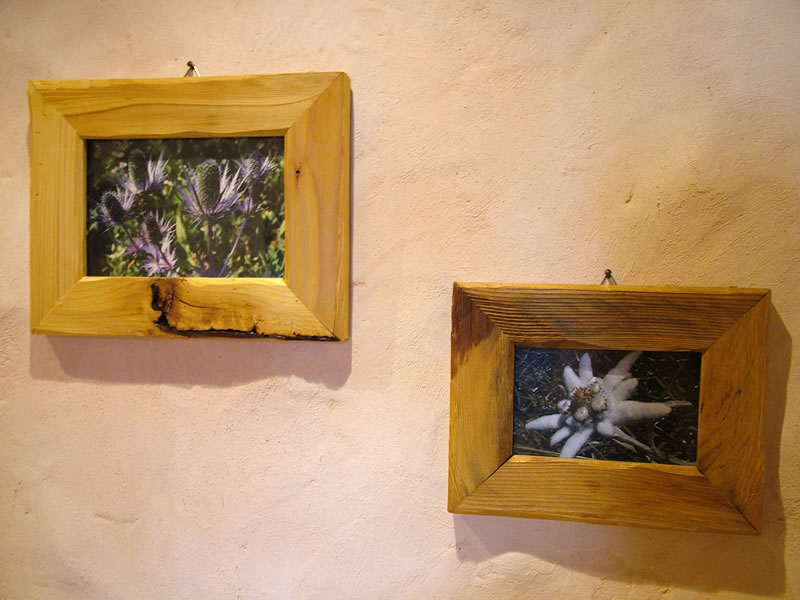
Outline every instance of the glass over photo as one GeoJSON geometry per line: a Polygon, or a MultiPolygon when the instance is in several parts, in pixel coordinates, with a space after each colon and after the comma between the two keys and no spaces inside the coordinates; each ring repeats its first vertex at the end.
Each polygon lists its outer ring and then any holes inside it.
{"type": "Polygon", "coordinates": [[[87,140],[87,273],[94,276],[223,277],[283,277],[285,261],[285,205],[283,180],[284,137],[255,138],[87,140]]]}
{"type": "Polygon", "coordinates": [[[701,354],[696,352],[653,352],[606,350],[549,349],[516,347],[515,354],[514,398],[514,454],[685,465],[696,463],[701,354]]]}

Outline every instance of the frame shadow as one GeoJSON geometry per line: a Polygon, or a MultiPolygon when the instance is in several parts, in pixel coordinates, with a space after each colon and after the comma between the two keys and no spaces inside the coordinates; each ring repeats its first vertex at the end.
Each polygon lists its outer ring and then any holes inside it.
{"type": "Polygon", "coordinates": [[[521,553],[563,568],[625,583],[644,583],[689,589],[704,593],[727,591],[766,596],[780,595],[786,590],[785,541],[786,533],[784,508],[781,496],[779,476],[781,435],[787,398],[787,387],[792,355],[792,337],[773,305],[770,310],[766,345],[770,349],[767,371],[764,429],[765,465],[763,527],[760,536],[675,531],[556,521],[465,515],[453,515],[455,545],[459,562],[481,563],[507,553],[521,553]]]}

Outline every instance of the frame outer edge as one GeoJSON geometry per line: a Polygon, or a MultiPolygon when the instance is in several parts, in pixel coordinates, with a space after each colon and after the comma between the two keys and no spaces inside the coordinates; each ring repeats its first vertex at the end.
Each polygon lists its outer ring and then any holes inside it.
{"type": "MultiPolygon", "coordinates": [[[[722,533],[758,534],[761,526],[761,495],[763,491],[763,432],[764,400],[766,385],[766,336],[769,313],[770,290],[746,288],[679,288],[681,292],[725,297],[736,296],[752,299],[752,303],[732,301],[723,303],[730,318],[733,305],[744,311],[730,329],[746,327],[743,331],[727,331],[723,336],[729,335],[726,345],[745,344],[744,361],[752,353],[757,359],[756,374],[759,378],[754,393],[758,404],[757,417],[746,417],[742,425],[748,431],[755,429],[753,449],[756,458],[750,463],[758,473],[757,490],[742,502],[728,494],[732,486],[722,486],[712,477],[701,471],[700,445],[698,445],[698,472],[707,483],[709,492],[717,497],[719,505],[715,508],[707,503],[711,496],[706,497],[704,506],[687,506],[682,517],[677,514],[678,529],[714,531],[722,533]],[[705,514],[711,521],[700,527],[696,526],[698,515],[705,514]],[[756,319],[751,323],[741,324],[742,319],[756,319]]],[[[454,344],[451,351],[451,438],[450,442],[448,508],[450,512],[473,514],[502,514],[537,518],[536,514],[522,505],[521,509],[507,510],[502,497],[493,501],[485,492],[496,487],[493,477],[499,472],[491,473],[479,484],[459,498],[454,492],[454,466],[463,445],[454,441],[455,426],[453,419],[460,399],[455,396],[454,375],[459,364],[456,359],[456,348],[454,344]]],[[[521,295],[541,289],[534,285],[474,284],[455,282],[453,288],[453,336],[457,330],[458,297],[463,294],[474,306],[469,289],[474,288],[478,296],[482,298],[481,290],[509,287],[521,295]]],[[[612,524],[652,527],[643,512],[635,519],[616,518],[612,524]]],[[[561,516],[544,517],[570,520],[600,522],[605,521],[582,517],[580,509],[561,516]]],[[[733,486],[741,486],[736,477],[746,477],[747,468],[732,458],[727,463],[735,464],[733,486]]],[[[568,286],[548,285],[543,288],[582,291],[601,290],[600,286],[568,286]]],[[[677,288],[638,287],[634,290],[652,294],[677,288]]],[[[748,403],[734,402],[733,406],[747,416],[748,403]]],[[[735,454],[736,450],[729,442],[722,442],[723,448],[735,454]]],[[[730,351],[724,346],[715,351],[726,356],[730,351]]],[[[708,346],[693,351],[709,351],[715,346],[715,342],[708,346]]],[[[612,464],[611,469],[625,469],[625,462],[618,466],[612,464]]],[[[662,520],[659,528],[669,528],[668,521],[662,520]]],[[[474,455],[477,449],[465,448],[474,455]]],[[[718,366],[714,364],[714,374],[718,374],[718,366]]],[[[718,390],[713,389],[708,393],[719,394],[718,390]]],[[[514,338],[514,333],[504,332],[514,338]]],[[[753,489],[745,484],[743,489],[753,489]]],[[[685,309],[691,311],[691,303],[685,309]]],[[[679,493],[680,485],[674,490],[679,493]]]]}
{"type": "MultiPolygon", "coordinates": [[[[31,332],[52,335],[172,335],[167,332],[153,331],[148,322],[141,330],[126,329],[126,333],[112,333],[118,329],[112,325],[102,328],[106,333],[82,327],[65,327],[63,323],[75,310],[82,311],[86,307],[70,305],[71,293],[85,274],[85,246],[75,252],[75,222],[85,222],[84,206],[72,197],[65,203],[47,195],[64,188],[62,178],[68,184],[66,194],[73,195],[81,175],[67,172],[81,158],[74,154],[74,138],[65,139],[60,128],[68,126],[78,141],[85,139],[59,110],[59,89],[67,89],[69,100],[82,95],[93,86],[113,88],[115,84],[184,82],[183,77],[146,80],[125,79],[115,80],[32,80],[27,83],[31,129],[30,165],[31,173],[30,202],[30,326],[31,332]],[[69,231],[62,231],[62,213],[66,213],[71,224],[69,231]],[[59,172],[55,174],[41,173],[40,164],[59,172]],[[56,206],[61,207],[59,216],[51,209],[56,206]],[[53,261],[38,260],[49,255],[53,261]],[[53,145],[41,136],[52,138],[53,145]],[[54,230],[52,222],[58,216],[54,230]]],[[[335,319],[331,324],[323,323],[316,311],[305,308],[316,323],[313,331],[299,332],[299,339],[348,339],[350,324],[350,180],[352,153],[351,142],[351,93],[348,75],[343,72],[322,73],[290,73],[269,75],[227,76],[202,79],[219,81],[282,77],[288,81],[294,76],[327,80],[327,85],[320,88],[317,99],[335,85],[342,85],[342,112],[331,116],[341,121],[340,128],[342,139],[337,201],[336,222],[330,224],[337,239],[334,295],[330,300],[335,319]]],[[[302,305],[304,301],[295,295],[295,301],[302,305]]]]}
{"type": "Polygon", "coordinates": [[[40,92],[36,81],[29,81],[27,89],[31,132],[31,140],[29,152],[29,169],[31,176],[29,195],[29,228],[30,244],[29,248],[30,274],[29,284],[30,288],[29,315],[30,329],[31,333],[36,334],[42,317],[42,310],[38,307],[41,292],[39,288],[40,282],[34,270],[39,268],[35,261],[36,250],[40,243],[40,236],[34,225],[36,218],[36,212],[39,207],[39,186],[33,174],[35,168],[39,143],[38,139],[40,123],[40,117],[39,112],[44,110],[44,100],[40,92]]]}

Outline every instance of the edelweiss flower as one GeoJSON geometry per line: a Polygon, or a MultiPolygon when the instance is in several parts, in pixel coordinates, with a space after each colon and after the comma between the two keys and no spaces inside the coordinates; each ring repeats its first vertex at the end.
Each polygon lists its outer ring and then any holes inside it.
{"type": "Polygon", "coordinates": [[[621,430],[620,426],[647,420],[653,421],[668,415],[674,406],[690,404],[683,401],[655,402],[642,402],[628,400],[638,384],[638,380],[630,376],[630,369],[642,352],[630,352],[600,380],[593,375],[590,355],[584,352],[580,360],[578,374],[568,365],[564,370],[564,379],[568,396],[557,404],[560,413],[547,415],[529,421],[525,427],[530,430],[556,430],[550,439],[550,447],[566,440],[559,456],[570,458],[575,457],[595,434],[624,441],[648,451],[653,450],[621,430]]]}

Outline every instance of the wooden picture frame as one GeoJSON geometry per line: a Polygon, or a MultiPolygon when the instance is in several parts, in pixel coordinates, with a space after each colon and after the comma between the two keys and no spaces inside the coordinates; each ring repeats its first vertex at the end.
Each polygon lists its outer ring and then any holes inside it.
{"type": "Polygon", "coordinates": [[[766,365],[766,331],[770,302],[770,290],[729,288],[657,288],[653,287],[455,283],[453,297],[448,511],[455,513],[510,516],[725,533],[757,534],[761,526],[763,465],[762,422],[766,365]],[[697,466],[667,465],[521,455],[513,455],[513,423],[514,347],[528,347],[702,352],[697,457],[697,466]]]}
{"type": "Polygon", "coordinates": [[[351,95],[349,79],[345,73],[308,73],[233,77],[198,77],[143,80],[31,81],[29,87],[31,131],[31,330],[37,334],[124,336],[236,336],[258,338],[345,340],[350,336],[350,215],[351,95]],[[87,277],[86,224],[87,219],[85,139],[250,137],[284,136],[286,227],[286,255],[284,278],[209,278],[87,277]]]}

